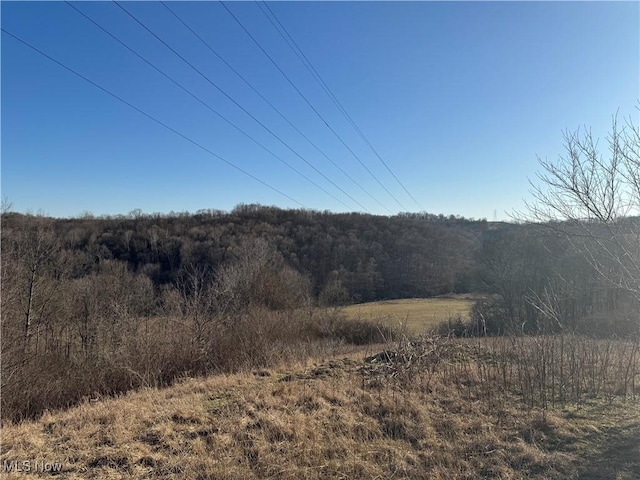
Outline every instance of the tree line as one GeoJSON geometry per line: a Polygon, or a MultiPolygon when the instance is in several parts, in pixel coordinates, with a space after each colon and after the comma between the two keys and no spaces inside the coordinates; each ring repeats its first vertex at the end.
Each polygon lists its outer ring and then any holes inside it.
{"type": "MultiPolygon", "coordinates": [[[[246,260],[247,245],[258,240],[269,246],[287,268],[300,277],[314,303],[327,306],[396,298],[427,297],[452,293],[481,293],[494,300],[484,302],[494,321],[532,331],[545,322],[548,327],[576,328],[583,322],[615,309],[628,299],[625,290],[611,283],[603,283],[597,267],[576,246],[576,238],[569,238],[559,224],[523,224],[494,222],[428,214],[400,214],[392,217],[352,213],[342,214],[304,210],[289,210],[257,205],[240,205],[230,212],[207,210],[192,214],[146,215],[136,210],[125,216],[54,219],[39,216],[4,213],[2,223],[3,311],[25,317],[23,330],[47,316],[47,309],[68,285],[106,282],[113,286],[100,291],[124,299],[136,294],[135,315],[154,313],[198,274],[205,287],[228,265],[246,260]]],[[[630,232],[637,228],[637,219],[624,218],[630,232]]],[[[599,268],[620,269],[620,265],[602,263],[599,268]]]]}
{"type": "Polygon", "coordinates": [[[98,270],[101,262],[112,260],[126,263],[128,270],[147,276],[156,289],[176,283],[187,269],[215,270],[235,257],[238,246],[247,238],[261,238],[275,247],[291,267],[310,278],[314,296],[338,285],[344,289],[344,302],[358,302],[389,298],[424,297],[455,291],[466,292],[473,289],[471,274],[475,253],[482,231],[486,229],[486,222],[425,215],[410,214],[388,217],[359,214],[338,214],[300,210],[284,210],[256,205],[241,205],[228,213],[213,211],[177,215],[144,215],[134,211],[129,216],[70,219],[49,219],[15,214],[5,215],[2,229],[9,245],[26,226],[36,223],[46,226],[57,251],[64,252],[71,277],[80,278],[98,270]]]}

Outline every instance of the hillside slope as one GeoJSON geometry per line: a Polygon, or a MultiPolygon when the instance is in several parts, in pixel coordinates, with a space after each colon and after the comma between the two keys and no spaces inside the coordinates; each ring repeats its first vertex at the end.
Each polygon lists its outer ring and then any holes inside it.
{"type": "MultiPolygon", "coordinates": [[[[375,362],[363,363],[363,352],[306,366],[186,380],[168,389],[134,391],[120,397],[92,400],[68,411],[48,413],[37,421],[5,425],[2,430],[2,459],[5,471],[29,459],[33,468],[46,463],[60,463],[59,478],[173,478],[177,479],[326,478],[445,478],[449,479],[502,478],[574,478],[627,479],[640,478],[640,409],[637,404],[585,404],[580,407],[546,411],[523,409],[515,398],[488,406],[463,390],[442,382],[401,388],[379,372],[382,367],[375,362]]],[[[51,477],[51,472],[13,472],[2,478],[26,478],[51,477]]]]}

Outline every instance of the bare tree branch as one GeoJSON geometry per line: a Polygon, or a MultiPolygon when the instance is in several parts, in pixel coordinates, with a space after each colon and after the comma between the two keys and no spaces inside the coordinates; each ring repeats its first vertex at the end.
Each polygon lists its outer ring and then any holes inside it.
{"type": "MultiPolygon", "coordinates": [[[[574,249],[582,255],[597,274],[603,286],[624,291],[640,303],[640,129],[629,117],[622,126],[614,115],[610,132],[606,139],[608,150],[604,155],[599,146],[599,141],[588,128],[563,132],[565,151],[556,161],[538,159],[541,169],[535,182],[530,180],[532,200],[526,202],[526,213],[515,213],[515,219],[526,222],[542,224],[562,234],[574,249]]],[[[545,298],[531,296],[532,304],[551,318],[555,318],[551,308],[553,294],[545,294],[545,298]]]]}

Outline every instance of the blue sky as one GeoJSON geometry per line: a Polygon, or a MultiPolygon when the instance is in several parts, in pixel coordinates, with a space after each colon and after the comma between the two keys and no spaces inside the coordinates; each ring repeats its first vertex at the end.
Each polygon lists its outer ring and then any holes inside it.
{"type": "Polygon", "coordinates": [[[640,85],[640,6],[639,2],[269,2],[269,6],[367,138],[417,203],[409,196],[341,114],[254,2],[230,2],[226,5],[354,153],[350,153],[218,2],[177,2],[167,4],[341,169],[337,168],[304,139],[158,2],[125,2],[121,4],[284,142],[280,142],[112,2],[77,2],[76,7],[313,182],[309,182],[241,134],[63,2],[2,2],[2,27],[291,198],[286,197],[238,171],[3,33],[2,38],[2,189],[17,211],[39,211],[55,216],[126,213],[138,207],[146,212],[193,211],[203,208],[228,210],[240,202],[381,214],[420,210],[478,218],[504,219],[528,197],[528,178],[535,178],[538,157],[554,159],[562,152],[562,131],[585,125],[604,138],[614,113],[636,119],[640,85]]]}

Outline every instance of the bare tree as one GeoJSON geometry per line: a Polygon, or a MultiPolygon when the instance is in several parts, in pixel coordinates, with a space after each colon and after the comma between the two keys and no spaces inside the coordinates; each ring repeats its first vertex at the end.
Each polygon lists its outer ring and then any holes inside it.
{"type": "Polygon", "coordinates": [[[640,302],[640,129],[630,118],[621,126],[614,116],[611,130],[606,139],[608,152],[603,153],[598,141],[587,128],[564,133],[565,153],[555,161],[538,159],[542,170],[538,175],[538,182],[531,182],[533,199],[527,203],[527,213],[517,217],[531,223],[542,223],[560,232],[587,261],[597,274],[603,287],[623,292],[636,303],[640,302]]]}
{"type": "Polygon", "coordinates": [[[9,328],[21,322],[22,337],[21,342],[23,351],[28,354],[34,335],[38,333],[42,323],[48,318],[58,284],[54,279],[55,275],[60,273],[59,257],[60,245],[49,219],[38,217],[27,217],[24,226],[10,233],[2,237],[3,300],[3,327],[9,328]]]}
{"type": "Polygon", "coordinates": [[[12,210],[13,206],[13,202],[10,201],[9,197],[3,194],[2,197],[0,204],[0,214],[10,213],[12,210]]]}
{"type": "Polygon", "coordinates": [[[256,306],[261,306],[276,310],[280,309],[297,308],[308,304],[310,287],[309,280],[291,267],[287,265],[282,256],[275,248],[262,239],[251,239],[241,242],[235,253],[236,259],[218,272],[215,286],[217,293],[218,309],[222,312],[233,315],[246,311],[256,306]]]}

